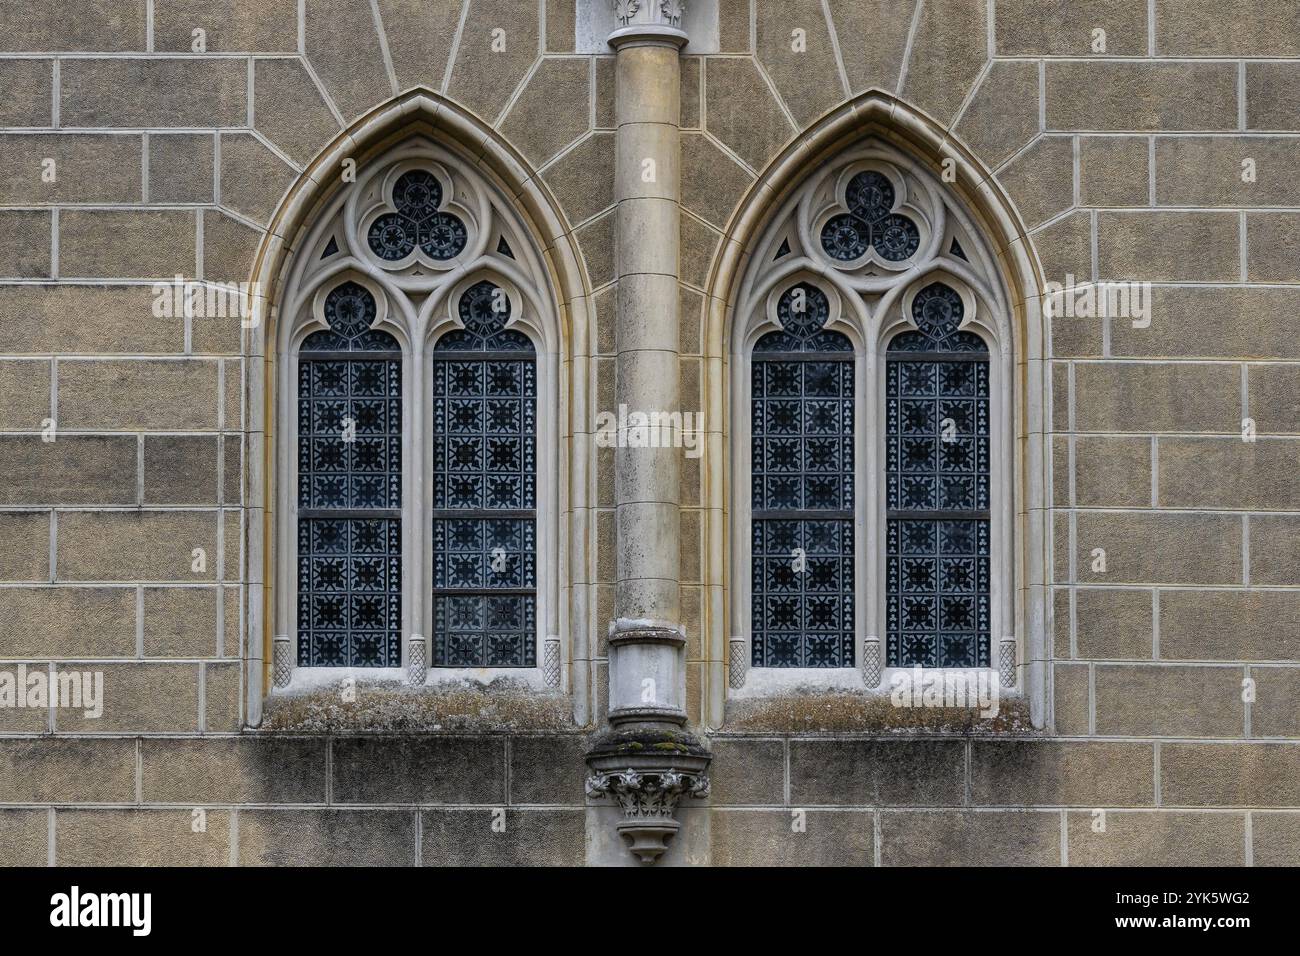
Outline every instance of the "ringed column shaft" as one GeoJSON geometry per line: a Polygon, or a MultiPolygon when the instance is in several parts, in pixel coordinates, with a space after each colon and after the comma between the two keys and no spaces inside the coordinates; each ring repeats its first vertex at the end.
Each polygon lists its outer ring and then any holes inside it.
{"type": "MultiPolygon", "coordinates": [[[[643,447],[637,429],[643,418],[680,412],[679,309],[679,51],[686,38],[675,31],[651,33],[625,29],[609,39],[616,48],[616,237],[617,247],[616,391],[621,437],[615,455],[617,573],[614,620],[610,629],[610,722],[685,723],[685,634],[680,623],[679,447],[643,447]]],[[[667,431],[650,428],[651,439],[667,437],[667,431]]]]}

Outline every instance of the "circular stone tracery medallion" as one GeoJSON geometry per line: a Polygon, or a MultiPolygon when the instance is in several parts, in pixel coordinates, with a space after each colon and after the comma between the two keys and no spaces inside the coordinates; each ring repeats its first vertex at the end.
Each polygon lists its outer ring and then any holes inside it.
{"type": "Polygon", "coordinates": [[[413,170],[400,175],[393,187],[392,202],[396,211],[383,214],[374,220],[367,231],[367,242],[373,253],[385,262],[399,262],[411,255],[417,246],[428,256],[437,261],[450,260],[461,254],[467,245],[468,232],[463,221],[455,215],[437,210],[444,197],[443,187],[434,175],[424,170],[413,170]]]}

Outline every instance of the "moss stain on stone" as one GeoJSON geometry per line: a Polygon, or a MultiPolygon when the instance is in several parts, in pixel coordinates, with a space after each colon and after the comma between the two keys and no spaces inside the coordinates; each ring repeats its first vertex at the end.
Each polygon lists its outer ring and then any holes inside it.
{"type": "Polygon", "coordinates": [[[730,701],[727,708],[725,727],[728,732],[821,733],[846,732],[888,735],[926,734],[981,735],[987,734],[1032,735],[1039,733],[1032,726],[1026,702],[1020,699],[1001,700],[996,716],[985,718],[976,710],[961,708],[898,708],[886,697],[818,693],[814,694],[793,694],[773,699],[730,701]]]}
{"type": "Polygon", "coordinates": [[[262,729],[306,733],[375,732],[417,733],[434,732],[495,732],[575,729],[569,698],[511,684],[482,686],[466,684],[442,688],[396,689],[390,686],[357,685],[354,701],[343,701],[340,688],[323,689],[301,694],[272,697],[267,703],[262,729]]]}

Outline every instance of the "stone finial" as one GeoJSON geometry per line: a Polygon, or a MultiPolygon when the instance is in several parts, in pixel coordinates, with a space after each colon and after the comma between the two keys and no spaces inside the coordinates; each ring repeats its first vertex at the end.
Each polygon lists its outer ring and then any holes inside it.
{"type": "Polygon", "coordinates": [[[277,636],[273,642],[272,677],[275,688],[283,688],[288,687],[292,679],[294,662],[293,645],[287,636],[277,636]]]}
{"type": "Polygon", "coordinates": [[[750,654],[748,644],[744,638],[737,638],[733,637],[730,641],[729,654],[729,686],[733,689],[743,688],[747,675],[750,654]]]}
{"type": "Polygon", "coordinates": [[[862,669],[864,684],[869,688],[877,688],[880,684],[882,674],[881,647],[879,638],[868,638],[864,643],[863,652],[862,669]]]}
{"type": "Polygon", "coordinates": [[[631,767],[621,771],[602,771],[589,776],[586,783],[586,792],[589,797],[612,796],[621,807],[625,818],[617,826],[618,831],[628,842],[632,853],[644,864],[653,865],[666,850],[668,842],[682,826],[675,818],[678,803],[684,794],[701,799],[709,794],[710,780],[702,770],[680,771],[671,766],[661,770],[637,770],[631,767]]]}
{"type": "Polygon", "coordinates": [[[408,667],[408,681],[411,685],[418,686],[422,685],[426,682],[428,675],[426,645],[424,637],[413,636],[409,642],[408,667]]]}
{"type": "Polygon", "coordinates": [[[1006,688],[1015,688],[1017,675],[1016,644],[1015,640],[1004,640],[1000,642],[999,650],[1000,678],[1002,686],[1006,688]]]}

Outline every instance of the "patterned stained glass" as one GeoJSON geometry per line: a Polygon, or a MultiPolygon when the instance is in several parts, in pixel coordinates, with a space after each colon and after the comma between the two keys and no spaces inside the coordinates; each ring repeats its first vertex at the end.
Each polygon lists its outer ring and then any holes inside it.
{"type": "Polygon", "coordinates": [[[433,664],[446,667],[536,667],[535,607],[536,599],[536,376],[534,348],[525,334],[503,328],[510,318],[510,303],[502,288],[483,280],[464,292],[457,307],[465,329],[445,333],[435,346],[433,368],[434,469],[433,507],[435,635],[433,664]]]}
{"type": "Polygon", "coordinates": [[[917,329],[895,335],[887,352],[887,657],[889,666],[990,667],[990,518],[989,362],[986,344],[975,334],[957,329],[965,313],[959,294],[949,286],[936,281],[918,293],[911,308],[917,329]]]}
{"type": "Polygon", "coordinates": [[[382,214],[371,223],[367,232],[367,241],[374,254],[386,261],[395,262],[405,259],[418,247],[427,255],[436,260],[447,260],[457,257],[467,244],[467,232],[464,222],[454,214],[438,210],[443,203],[444,191],[442,185],[433,174],[423,170],[413,170],[401,175],[394,184],[392,202],[395,211],[382,214]]]}
{"type": "Polygon", "coordinates": [[[399,666],[401,638],[401,492],[402,445],[400,345],[390,334],[370,328],[376,316],[376,302],[368,290],[349,280],[331,291],[326,298],[325,315],[329,328],[308,335],[301,348],[298,366],[298,662],[300,666],[399,666]]]}
{"type": "Polygon", "coordinates": [[[782,331],[765,334],[755,346],[752,367],[752,662],[755,667],[848,667],[854,663],[854,526],[854,352],[846,336],[823,328],[830,315],[826,293],[807,283],[799,283],[782,294],[777,309],[782,331]]]}
{"type": "Polygon", "coordinates": [[[852,262],[864,256],[873,247],[879,256],[888,262],[901,262],[916,254],[920,244],[920,233],[912,219],[894,211],[897,201],[894,187],[888,177],[872,169],[858,173],[851,178],[845,192],[844,201],[849,211],[832,217],[823,225],[820,237],[823,249],[831,258],[841,262],[852,262]]]}

